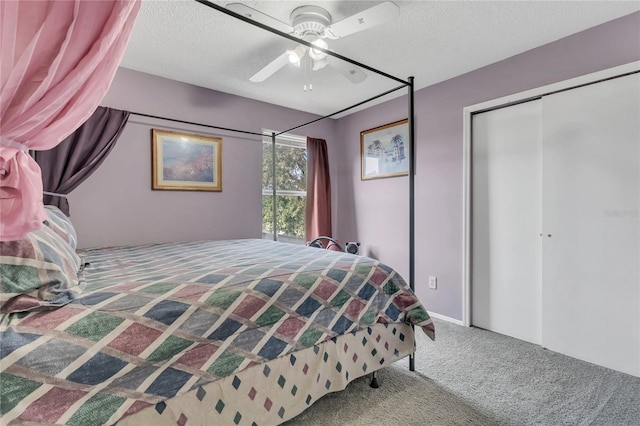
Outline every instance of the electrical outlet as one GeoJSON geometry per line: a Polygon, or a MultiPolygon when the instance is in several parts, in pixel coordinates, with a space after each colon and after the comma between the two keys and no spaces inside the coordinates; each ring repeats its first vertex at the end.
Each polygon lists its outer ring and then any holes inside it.
{"type": "Polygon", "coordinates": [[[437,277],[433,276],[429,276],[429,280],[428,285],[430,289],[437,289],[437,277]]]}

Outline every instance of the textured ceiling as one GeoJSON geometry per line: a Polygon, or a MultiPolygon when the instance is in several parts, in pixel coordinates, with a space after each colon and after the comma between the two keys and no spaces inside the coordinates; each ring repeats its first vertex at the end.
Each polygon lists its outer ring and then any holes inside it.
{"type": "MultiPolygon", "coordinates": [[[[434,84],[611,20],[640,10],[640,1],[394,1],[400,8],[400,16],[391,22],[335,40],[328,40],[330,48],[335,52],[404,80],[414,75],[416,89],[434,84]]],[[[131,39],[121,65],[127,68],[203,87],[322,115],[326,115],[398,86],[396,82],[367,71],[367,80],[355,85],[329,67],[313,72],[289,64],[261,84],[249,82],[249,77],[287,49],[295,47],[296,43],[247,24],[192,0],[143,0],[131,39]],[[303,87],[311,81],[314,90],[304,92],[303,87]]],[[[244,1],[249,6],[288,23],[291,11],[298,6],[312,4],[325,7],[335,22],[379,3],[370,1],[244,1]]],[[[385,98],[402,95],[406,91],[399,91],[385,98]]],[[[230,2],[211,2],[223,6],[230,2]]]]}

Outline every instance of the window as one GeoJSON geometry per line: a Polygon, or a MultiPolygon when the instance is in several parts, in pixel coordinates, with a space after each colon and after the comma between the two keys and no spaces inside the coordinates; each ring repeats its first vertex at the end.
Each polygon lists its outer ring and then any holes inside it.
{"type": "MultiPolygon", "coordinates": [[[[276,231],[278,240],[293,243],[305,244],[306,171],[307,167],[306,137],[284,134],[276,137],[276,165],[275,169],[276,177],[276,231]]],[[[262,231],[264,239],[273,239],[274,228],[273,207],[274,198],[273,193],[273,146],[270,132],[265,131],[263,139],[262,202],[262,231]]]]}

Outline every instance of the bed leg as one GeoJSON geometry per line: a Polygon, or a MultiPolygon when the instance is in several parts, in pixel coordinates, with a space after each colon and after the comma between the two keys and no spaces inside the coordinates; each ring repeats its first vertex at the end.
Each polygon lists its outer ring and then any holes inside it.
{"type": "Polygon", "coordinates": [[[409,370],[413,372],[414,370],[415,372],[415,356],[414,354],[410,354],[409,357],[409,370]]]}
{"type": "Polygon", "coordinates": [[[377,375],[377,371],[372,373],[371,378],[370,387],[373,388],[379,388],[379,385],[377,375]]]}

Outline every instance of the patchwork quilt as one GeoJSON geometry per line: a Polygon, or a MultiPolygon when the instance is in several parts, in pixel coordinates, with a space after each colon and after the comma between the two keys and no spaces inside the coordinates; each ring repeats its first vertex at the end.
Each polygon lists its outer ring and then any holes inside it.
{"type": "Polygon", "coordinates": [[[42,312],[4,314],[0,320],[0,423],[68,424],[73,425],[112,424],[147,407],[184,394],[191,390],[251,367],[377,323],[407,323],[421,328],[433,339],[435,329],[426,311],[401,277],[391,268],[373,259],[343,253],[263,240],[233,240],[161,244],[88,250],[81,253],[85,263],[86,287],[81,295],[64,306],[42,312]]]}

